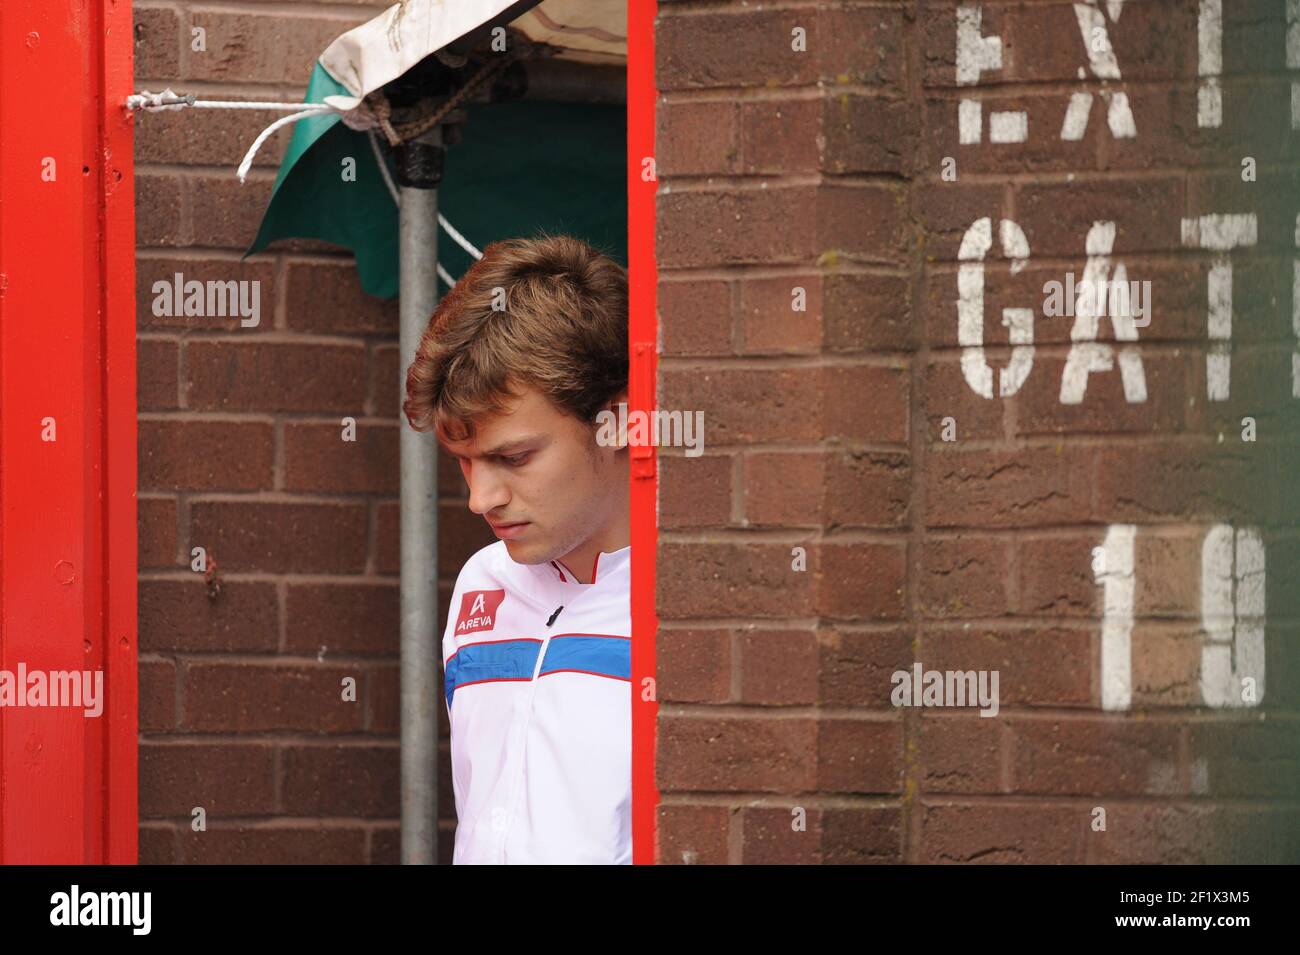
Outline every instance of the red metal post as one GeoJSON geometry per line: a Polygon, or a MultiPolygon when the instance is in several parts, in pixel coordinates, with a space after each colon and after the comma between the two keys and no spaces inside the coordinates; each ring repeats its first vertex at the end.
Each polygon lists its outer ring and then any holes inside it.
{"type": "MultiPolygon", "coordinates": [[[[655,236],[654,116],[657,93],[655,86],[653,28],[657,10],[656,0],[628,0],[627,120],[628,124],[629,320],[630,370],[629,411],[652,411],[656,402],[657,338],[655,236]]],[[[657,704],[655,643],[657,628],[655,593],[657,545],[657,497],[656,448],[651,446],[631,448],[632,643],[633,743],[632,823],[634,864],[658,862],[656,817],[659,799],[655,778],[657,704]]]]}
{"type": "Polygon", "coordinates": [[[132,83],[132,11],[128,0],[5,0],[0,5],[0,670],[28,703],[31,674],[103,672],[102,714],[87,715],[84,707],[41,705],[0,706],[0,863],[134,863],[137,857],[136,400],[133,149],[132,118],[123,107],[132,83]],[[22,669],[29,685],[15,685],[22,669]]]}

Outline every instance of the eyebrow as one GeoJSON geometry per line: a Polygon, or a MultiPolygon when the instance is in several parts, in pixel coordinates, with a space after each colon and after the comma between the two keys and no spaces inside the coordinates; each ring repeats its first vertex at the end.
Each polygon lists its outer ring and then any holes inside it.
{"type": "Polygon", "coordinates": [[[526,445],[533,443],[546,436],[542,434],[533,434],[508,441],[488,449],[483,452],[483,456],[494,456],[507,455],[526,445]]]}

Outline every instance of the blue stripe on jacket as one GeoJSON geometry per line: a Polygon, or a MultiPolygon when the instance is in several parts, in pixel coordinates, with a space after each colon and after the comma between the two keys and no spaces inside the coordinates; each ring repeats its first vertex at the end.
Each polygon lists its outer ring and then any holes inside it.
{"type": "MultiPolygon", "coordinates": [[[[530,680],[542,641],[535,638],[465,644],[447,661],[444,688],[448,709],[457,687],[481,681],[530,680]]],[[[576,635],[556,635],[551,638],[540,674],[564,670],[580,670],[614,678],[630,679],[630,642],[629,638],[576,635]]]]}
{"type": "Polygon", "coordinates": [[[598,637],[577,635],[552,637],[541,671],[542,674],[562,670],[580,670],[630,680],[630,639],[615,637],[598,637]]]}

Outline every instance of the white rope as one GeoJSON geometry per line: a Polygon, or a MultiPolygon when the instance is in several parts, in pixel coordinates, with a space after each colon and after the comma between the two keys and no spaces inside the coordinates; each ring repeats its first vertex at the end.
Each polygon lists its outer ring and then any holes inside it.
{"type": "Polygon", "coordinates": [[[276,120],[262,131],[256,138],[238,167],[237,174],[241,183],[245,182],[247,174],[258,151],[268,138],[281,128],[309,117],[339,111],[329,105],[259,101],[239,101],[199,100],[192,94],[181,96],[169,88],[157,94],[147,90],[128,96],[125,104],[128,109],[142,109],[148,111],[167,111],[187,108],[261,110],[292,110],[292,114],[276,120]]]}
{"type": "Polygon", "coordinates": [[[452,239],[474,258],[479,259],[483,258],[483,253],[479,250],[457,230],[453,227],[440,211],[438,215],[438,222],[452,239]]]}
{"type": "Polygon", "coordinates": [[[127,97],[126,105],[127,109],[142,109],[150,111],[180,110],[188,107],[199,108],[278,110],[298,111],[305,107],[301,102],[294,103],[255,101],[238,101],[198,100],[193,94],[179,95],[169,88],[159,93],[152,93],[146,90],[127,97]]]}
{"type": "MultiPolygon", "coordinates": [[[[246,153],[237,170],[240,183],[244,182],[258,151],[268,138],[280,129],[309,117],[339,111],[325,104],[283,103],[279,102],[199,100],[192,94],[181,96],[169,88],[159,93],[153,93],[147,90],[128,96],[125,105],[130,110],[165,111],[193,108],[296,111],[273,122],[258,135],[246,153]]],[[[366,129],[376,161],[389,193],[395,204],[400,204],[400,193],[389,172],[373,128],[366,129]]],[[[439,212],[438,223],[451,238],[475,259],[481,259],[483,254],[439,212]]],[[[436,272],[449,287],[456,282],[439,262],[436,272]]],[[[364,128],[349,121],[348,126],[355,129],[364,128]]]]}
{"type": "MultiPolygon", "coordinates": [[[[400,196],[399,191],[392,179],[382,155],[376,134],[371,130],[368,134],[376,162],[379,167],[385,183],[395,204],[400,204],[400,196]]],[[[450,237],[475,259],[481,259],[483,254],[439,212],[438,217],[439,224],[450,237]]]]}
{"type": "MultiPolygon", "coordinates": [[[[383,160],[383,154],[380,150],[380,138],[374,134],[374,130],[369,130],[370,148],[374,153],[374,161],[380,168],[380,173],[383,177],[383,185],[389,187],[389,195],[393,197],[393,205],[400,205],[402,200],[389,169],[389,164],[383,160]]],[[[438,224],[446,234],[451,236],[452,240],[477,260],[485,256],[453,225],[439,211],[438,216],[438,224]]],[[[456,284],[439,263],[438,273],[449,287],[456,284]]]]}
{"type": "Polygon", "coordinates": [[[317,106],[278,119],[263,130],[254,141],[241,162],[237,170],[237,175],[242,185],[244,181],[256,154],[265,141],[279,129],[309,117],[320,115],[324,112],[332,112],[331,108],[326,106],[317,106]]]}
{"type": "Polygon", "coordinates": [[[396,205],[400,205],[400,198],[398,189],[393,181],[381,152],[377,137],[373,129],[367,132],[372,148],[373,154],[392,199],[396,205]]]}
{"type": "Polygon", "coordinates": [[[197,100],[191,105],[195,108],[277,110],[285,111],[304,108],[305,106],[318,105],[327,110],[331,109],[323,104],[285,103],[269,102],[202,100],[197,100]]]}

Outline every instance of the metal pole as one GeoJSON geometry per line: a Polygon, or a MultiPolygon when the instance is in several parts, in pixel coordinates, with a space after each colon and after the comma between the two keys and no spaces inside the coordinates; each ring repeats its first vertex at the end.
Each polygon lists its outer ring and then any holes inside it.
{"type": "MultiPolygon", "coordinates": [[[[401,860],[403,864],[435,864],[437,860],[437,796],[438,728],[442,695],[437,683],[441,636],[437,631],[437,446],[428,433],[415,432],[403,418],[400,435],[401,765],[401,860]]],[[[437,301],[437,185],[441,177],[442,139],[439,126],[399,149],[400,219],[400,330],[399,395],[405,397],[405,375],[437,301]]]]}

